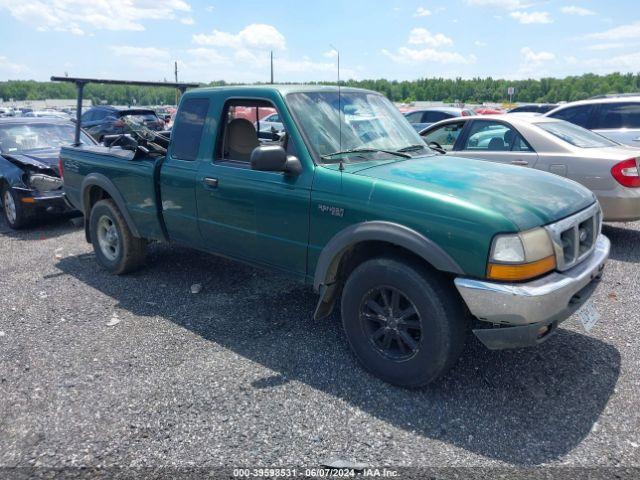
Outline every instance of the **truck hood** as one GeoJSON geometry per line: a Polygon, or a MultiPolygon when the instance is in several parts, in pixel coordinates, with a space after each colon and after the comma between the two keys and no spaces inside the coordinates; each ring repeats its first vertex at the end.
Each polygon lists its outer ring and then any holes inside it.
{"type": "Polygon", "coordinates": [[[466,205],[471,210],[483,209],[502,216],[513,224],[521,231],[551,223],[581,210],[594,203],[597,199],[592,192],[579,184],[559,176],[527,168],[449,156],[438,155],[379,164],[374,166],[364,164],[362,169],[349,169],[351,173],[369,177],[381,181],[397,183],[426,192],[431,196],[441,198],[445,201],[453,201],[458,205],[466,205]]]}

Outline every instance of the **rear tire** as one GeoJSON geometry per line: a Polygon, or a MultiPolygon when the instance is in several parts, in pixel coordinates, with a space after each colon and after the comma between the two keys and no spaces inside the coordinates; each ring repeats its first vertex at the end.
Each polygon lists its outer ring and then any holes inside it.
{"type": "Polygon", "coordinates": [[[104,199],[97,202],[92,208],[89,221],[91,241],[98,261],[108,271],[115,274],[123,274],[131,272],[137,269],[144,263],[146,256],[147,242],[143,239],[134,237],[118,207],[111,199],[104,199]]]}
{"type": "Polygon", "coordinates": [[[20,200],[11,187],[5,185],[0,188],[0,200],[2,203],[2,213],[5,220],[9,227],[15,230],[18,230],[28,226],[30,219],[20,200]]]}
{"type": "Polygon", "coordinates": [[[352,272],[344,286],[341,305],[343,325],[349,342],[356,356],[365,369],[387,382],[404,387],[420,387],[432,382],[447,372],[459,358],[464,345],[467,329],[467,322],[462,300],[457,295],[447,278],[420,265],[412,265],[403,258],[383,257],[365,261],[352,272]]]}

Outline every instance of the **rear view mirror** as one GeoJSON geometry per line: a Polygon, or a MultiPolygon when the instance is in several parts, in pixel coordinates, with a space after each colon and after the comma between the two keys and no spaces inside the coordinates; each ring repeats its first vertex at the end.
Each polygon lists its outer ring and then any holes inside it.
{"type": "Polygon", "coordinates": [[[293,175],[297,175],[301,173],[302,169],[299,159],[295,156],[287,155],[283,147],[278,145],[262,145],[253,150],[250,157],[251,167],[253,170],[279,172],[287,173],[293,175]]]}

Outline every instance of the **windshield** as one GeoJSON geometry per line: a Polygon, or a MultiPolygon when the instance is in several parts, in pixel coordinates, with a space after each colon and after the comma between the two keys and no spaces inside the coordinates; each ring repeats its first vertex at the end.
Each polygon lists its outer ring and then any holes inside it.
{"type": "Polygon", "coordinates": [[[287,95],[287,101],[315,155],[320,161],[335,161],[339,159],[347,162],[377,158],[396,158],[393,153],[399,150],[412,151],[422,154],[431,153],[415,130],[393,104],[379,94],[364,92],[344,92],[338,97],[338,92],[308,92],[287,95]],[[341,113],[339,121],[339,104],[341,113]]]}
{"type": "Polygon", "coordinates": [[[584,128],[565,121],[555,121],[553,122],[545,122],[535,123],[535,125],[551,134],[572,145],[582,148],[598,148],[615,146],[619,144],[604,137],[584,128]]]}
{"type": "MultiPolygon", "coordinates": [[[[34,123],[32,124],[10,124],[0,125],[0,153],[13,153],[36,149],[55,148],[73,143],[75,127],[70,124],[58,124],[34,123]]],[[[82,143],[92,145],[93,143],[87,135],[81,132],[81,139],[82,143]]]]}

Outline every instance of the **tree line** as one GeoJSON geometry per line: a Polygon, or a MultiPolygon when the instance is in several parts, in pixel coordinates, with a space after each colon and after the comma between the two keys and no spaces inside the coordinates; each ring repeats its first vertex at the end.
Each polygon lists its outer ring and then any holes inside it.
{"type": "MultiPolygon", "coordinates": [[[[347,86],[363,88],[381,92],[394,102],[433,101],[475,103],[491,102],[500,103],[508,100],[507,88],[515,87],[514,102],[552,102],[581,100],[592,96],[616,93],[640,92],[640,74],[627,74],[613,73],[606,75],[587,74],[562,78],[547,78],[510,81],[505,79],[482,78],[464,79],[425,78],[409,81],[392,81],[384,79],[368,80],[349,80],[341,83],[347,86]]],[[[127,105],[133,104],[146,105],[175,104],[175,89],[162,87],[158,88],[114,85],[88,84],[85,89],[85,99],[91,99],[95,105],[101,103],[127,105]]],[[[4,101],[19,100],[69,99],[76,96],[75,85],[66,83],[11,80],[0,82],[0,96],[4,101]]],[[[208,86],[231,85],[223,80],[201,85],[208,86]]],[[[329,82],[312,82],[326,84],[329,82]]]]}

